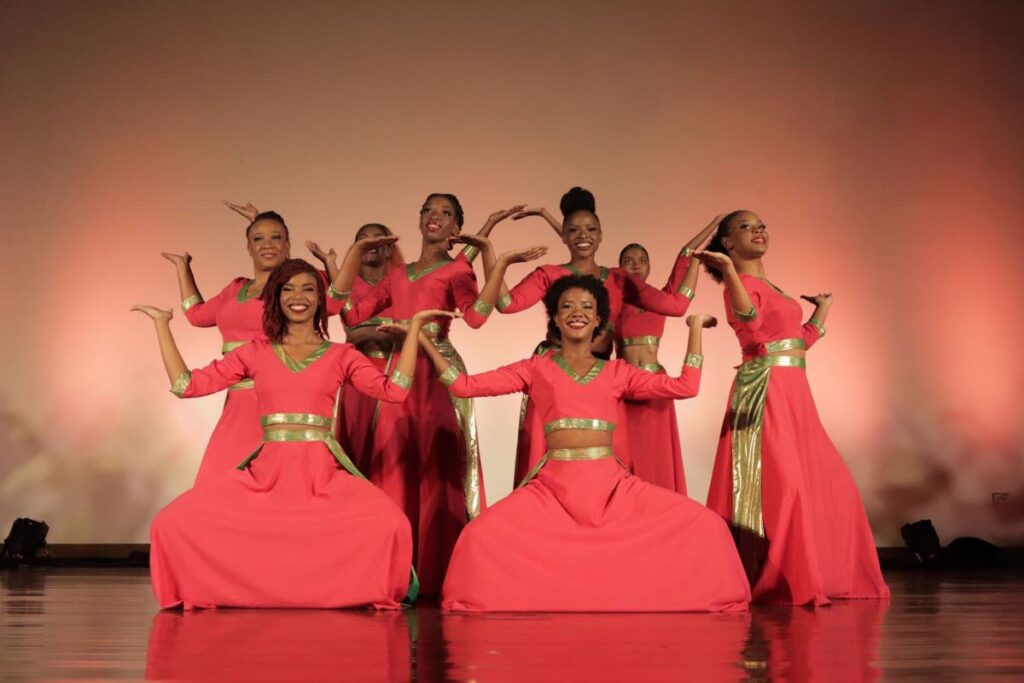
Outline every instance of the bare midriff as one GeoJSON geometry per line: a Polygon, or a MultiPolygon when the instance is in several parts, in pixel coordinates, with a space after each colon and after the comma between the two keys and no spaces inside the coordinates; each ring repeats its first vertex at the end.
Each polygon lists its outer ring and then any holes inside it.
{"type": "Polygon", "coordinates": [[[546,437],[547,446],[549,450],[556,449],[571,449],[612,446],[612,432],[600,430],[582,429],[564,429],[549,433],[546,437]]]}
{"type": "Polygon", "coordinates": [[[658,346],[654,345],[632,345],[632,346],[622,346],[622,357],[630,364],[636,367],[640,367],[644,365],[653,365],[659,363],[658,356],[658,346]]]}

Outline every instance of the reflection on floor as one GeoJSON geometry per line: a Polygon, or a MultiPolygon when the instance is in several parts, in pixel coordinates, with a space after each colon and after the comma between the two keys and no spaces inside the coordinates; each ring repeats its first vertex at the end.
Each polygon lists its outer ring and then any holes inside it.
{"type": "Polygon", "coordinates": [[[433,604],[395,612],[303,610],[221,610],[190,612],[156,612],[145,570],[103,569],[23,570],[1,571],[3,607],[0,611],[0,679],[115,679],[456,681],[759,680],[989,679],[1024,680],[1024,578],[1014,571],[931,574],[896,571],[887,575],[895,597],[887,604],[870,601],[838,602],[826,609],[758,607],[742,615],[680,614],[613,614],[445,615],[433,604]]]}

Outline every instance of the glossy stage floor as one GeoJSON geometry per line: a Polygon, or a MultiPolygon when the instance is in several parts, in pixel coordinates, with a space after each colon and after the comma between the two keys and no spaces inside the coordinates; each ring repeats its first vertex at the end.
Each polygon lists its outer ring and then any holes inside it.
{"type": "Polygon", "coordinates": [[[401,612],[266,610],[156,611],[145,569],[80,569],[21,569],[0,571],[3,605],[0,614],[0,680],[107,680],[120,679],[354,681],[538,681],[893,680],[1024,680],[1024,576],[1019,570],[932,573],[905,571],[886,573],[894,594],[890,602],[839,602],[825,609],[756,607],[746,614],[540,614],[446,615],[429,603],[401,612]]]}

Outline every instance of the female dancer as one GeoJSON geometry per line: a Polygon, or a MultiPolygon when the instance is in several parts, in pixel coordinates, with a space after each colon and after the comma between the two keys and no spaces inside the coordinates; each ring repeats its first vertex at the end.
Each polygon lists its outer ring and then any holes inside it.
{"type": "Polygon", "coordinates": [[[724,284],[727,318],[739,341],[744,361],[738,370],[722,432],[709,490],[708,505],[731,523],[757,601],[825,605],[831,598],[878,598],[890,595],[881,574],[873,538],[857,489],[840,456],[822,426],[804,373],[806,352],[825,332],[824,324],[832,304],[831,293],[802,297],[816,306],[808,322],[801,324],[801,305],[765,278],[763,259],[770,242],[765,224],[750,211],[736,211],[724,217],[706,251],[696,253],[714,279],[724,284]]]}
{"type": "MultiPolygon", "coordinates": [[[[222,335],[224,354],[254,340],[264,338],[262,325],[263,307],[261,295],[271,272],[288,258],[290,250],[289,232],[282,215],[272,211],[259,213],[250,205],[243,207],[227,204],[250,219],[246,229],[247,249],[253,261],[253,278],[238,277],[234,279],[218,294],[208,301],[204,300],[198,289],[191,267],[191,255],[187,252],[182,254],[162,253],[163,257],[175,265],[184,314],[190,323],[198,327],[217,327],[222,335]]],[[[210,479],[228,473],[242,457],[260,443],[261,435],[258,422],[258,408],[252,380],[247,378],[229,388],[222,413],[212,433],[198,471],[195,484],[202,485],[210,479]]],[[[340,310],[340,305],[330,301],[329,307],[336,313],[340,310]]]]}
{"type": "MultiPolygon", "coordinates": [[[[623,403],[625,419],[630,426],[631,472],[643,480],[686,495],[686,484],[674,401],[664,399],[652,399],[643,401],[628,400],[623,403]]],[[[624,304],[619,326],[616,330],[617,356],[641,370],[658,374],[667,372],[658,361],[658,349],[665,325],[665,317],[630,304],[624,304]]],[[[619,254],[619,267],[639,280],[646,282],[650,273],[649,253],[641,244],[628,244],[619,254]]]]}
{"type": "Polygon", "coordinates": [[[457,396],[472,397],[529,391],[543,422],[549,450],[521,486],[469,524],[457,543],[443,590],[442,607],[462,611],[699,611],[744,610],[750,590],[725,523],[712,512],[684,496],[647,483],[629,474],[613,452],[612,439],[622,399],[687,398],[697,394],[700,378],[702,328],[716,324],[708,315],[690,315],[688,355],[679,378],[645,372],[621,360],[605,361],[594,356],[591,343],[611,314],[607,291],[593,276],[568,276],[557,280],[544,296],[551,336],[560,341],[560,350],[468,377],[422,339],[420,344],[442,379],[457,396]]]}
{"type": "MultiPolygon", "coordinates": [[[[254,379],[263,435],[261,444],[230,473],[184,493],[159,512],[151,527],[153,590],[161,607],[340,607],[360,605],[395,608],[410,587],[411,531],[403,514],[386,495],[363,478],[333,438],[331,413],[339,386],[346,382],[384,401],[399,402],[407,398],[417,355],[415,339],[405,343],[394,373],[388,379],[350,345],[326,342],[327,317],[325,287],[317,271],[302,259],[287,260],[270,275],[263,292],[265,340],[257,340],[233,350],[204,368],[189,372],[175,344],[169,324],[173,313],[149,306],[135,306],[154,320],[164,365],[176,396],[193,398],[225,389],[246,378],[254,379]]],[[[426,311],[412,317],[411,327],[418,331],[424,320],[444,312],[426,311]]]]}
{"type": "MultiPolygon", "coordinates": [[[[572,274],[593,275],[605,285],[610,297],[610,315],[605,328],[594,340],[595,354],[606,359],[610,354],[614,330],[620,326],[623,304],[628,303],[663,315],[680,316],[684,314],[693,296],[698,271],[689,254],[714,231],[714,225],[709,225],[683,247],[676,260],[666,286],[661,291],[632,277],[620,268],[608,268],[597,265],[596,254],[602,240],[602,230],[593,195],[583,188],[573,187],[561,198],[560,207],[565,219],[560,226],[545,209],[530,209],[515,213],[512,218],[530,215],[543,215],[556,228],[569,252],[570,262],[561,265],[548,264],[538,267],[510,290],[501,282],[496,301],[482,294],[481,300],[485,306],[494,304],[502,313],[515,313],[526,309],[540,301],[548,287],[557,279],[572,274]]],[[[545,441],[529,395],[524,395],[521,411],[514,480],[519,483],[544,455],[545,441]]],[[[502,266],[493,275],[503,277],[505,264],[497,264],[493,249],[486,238],[498,221],[489,221],[476,236],[466,236],[461,239],[482,250],[484,268],[490,274],[495,265],[502,266]]],[[[631,460],[627,430],[620,430],[616,435],[616,446],[620,457],[628,464],[631,460]]],[[[544,355],[557,349],[557,341],[549,337],[533,351],[538,355],[544,355]]]]}
{"type": "MultiPolygon", "coordinates": [[[[368,476],[403,508],[413,524],[415,564],[424,594],[438,594],[455,541],[468,519],[474,518],[486,504],[472,401],[453,397],[434,377],[428,361],[418,363],[412,399],[400,406],[381,404],[368,476]]],[[[391,306],[394,319],[408,319],[419,308],[459,309],[471,327],[480,328],[492,310],[480,302],[474,270],[462,253],[454,260],[447,254],[464,221],[463,210],[455,195],[434,193],[426,198],[420,212],[421,254],[417,261],[389,271],[386,277],[360,301],[349,297],[364,253],[394,242],[396,237],[364,238],[351,246],[331,289],[333,297],[346,302],[342,317],[347,325],[357,325],[391,306]]],[[[465,367],[448,338],[449,321],[427,324],[424,329],[440,352],[458,367],[465,367]]],[[[502,255],[511,263],[543,256],[543,247],[502,255]]]]}

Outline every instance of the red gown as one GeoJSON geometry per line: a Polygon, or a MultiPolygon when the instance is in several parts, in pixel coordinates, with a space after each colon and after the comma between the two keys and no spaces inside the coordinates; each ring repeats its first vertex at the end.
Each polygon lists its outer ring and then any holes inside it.
{"type": "MultiPolygon", "coordinates": [[[[370,471],[373,457],[374,434],[376,430],[381,404],[380,400],[365,394],[350,386],[342,388],[339,401],[338,439],[343,449],[351,458],[358,469],[365,474],[370,471]]],[[[390,374],[398,357],[394,350],[383,351],[379,350],[364,351],[360,349],[372,364],[384,374],[390,374]]],[[[350,294],[353,301],[359,301],[369,293],[374,286],[361,277],[357,277],[350,294]]],[[[393,321],[390,308],[354,327],[375,326],[393,321]]],[[[355,328],[346,326],[346,331],[355,328]]]]}
{"type": "MultiPolygon", "coordinates": [[[[653,399],[644,401],[624,400],[624,414],[629,427],[631,456],[630,467],[632,473],[644,480],[684,495],[687,493],[677,420],[673,401],[666,399],[653,399]]],[[[665,317],[628,304],[623,307],[620,325],[617,329],[617,342],[621,347],[651,345],[657,347],[664,333],[665,317]]],[[[664,375],[665,369],[659,364],[639,366],[641,370],[664,375]]]]}
{"type": "MultiPolygon", "coordinates": [[[[682,282],[691,259],[681,252],[675,262],[667,284],[661,291],[619,268],[602,268],[599,278],[609,292],[610,322],[613,334],[621,325],[621,318],[624,304],[630,304],[664,315],[676,317],[685,314],[693,294],[683,289],[682,282]]],[[[498,310],[507,314],[523,311],[541,301],[549,286],[561,277],[580,274],[566,264],[560,265],[547,264],[538,267],[512,288],[497,305],[498,310]]],[[[514,482],[518,484],[543,456],[546,447],[541,424],[535,416],[531,398],[527,392],[522,399],[514,478],[514,482]]],[[[627,429],[623,427],[616,432],[614,445],[620,458],[628,466],[631,460],[631,444],[627,429]]],[[[535,355],[544,355],[557,346],[545,340],[534,350],[535,355]]],[[[624,411],[619,423],[626,424],[624,411]]]]}
{"type": "Polygon", "coordinates": [[[890,595],[882,576],[873,537],[856,485],[821,423],[805,376],[805,359],[790,355],[765,355],[774,352],[810,348],[825,332],[814,320],[801,325],[801,305],[761,278],[740,276],[753,304],[753,311],[738,316],[726,300],[727,317],[740,342],[744,363],[739,367],[722,430],[708,496],[708,506],[732,524],[739,550],[752,581],[754,601],[794,604],[827,604],[830,598],[878,598],[890,595]]]}
{"type": "Polygon", "coordinates": [[[386,379],[353,345],[325,343],[303,361],[293,361],[280,345],[255,340],[205,367],[185,374],[174,385],[175,394],[192,398],[222,390],[247,377],[254,379],[263,441],[237,468],[181,495],[160,511],[151,525],[151,579],[159,607],[343,607],[365,605],[396,608],[409,588],[412,542],[408,520],[386,494],[359,475],[328,430],[283,431],[282,424],[330,427],[337,388],[345,381],[385,401],[400,402],[408,396],[407,380],[399,375],[386,379]]]}
{"type": "MultiPolygon", "coordinates": [[[[418,359],[412,395],[406,403],[380,405],[367,476],[397,502],[411,520],[414,537],[414,561],[424,594],[438,594],[454,544],[465,524],[485,506],[483,479],[472,402],[453,397],[437,379],[429,360],[421,355],[418,359]]],[[[385,278],[359,301],[350,299],[342,313],[346,325],[356,325],[390,308],[393,318],[406,321],[422,309],[459,309],[470,327],[479,328],[491,312],[478,303],[477,279],[469,262],[461,253],[457,258],[439,262],[417,273],[409,265],[391,268],[385,278]]],[[[429,323],[423,328],[440,352],[459,367],[465,367],[448,338],[450,319],[443,318],[429,323]]]]}
{"type": "MultiPolygon", "coordinates": [[[[713,611],[744,610],[749,599],[749,586],[727,527],[716,514],[686,497],[642,481],[629,473],[607,447],[549,450],[525,483],[467,525],[454,551],[442,594],[442,608],[458,611],[713,611]]],[[[679,378],[644,372],[620,360],[598,361],[583,378],[575,375],[559,354],[530,358],[474,377],[448,370],[442,378],[456,395],[470,397],[529,391],[546,434],[561,429],[616,430],[621,399],[682,398],[696,396],[700,378],[700,358],[690,355],[679,378]]]]}
{"type": "MultiPolygon", "coordinates": [[[[247,378],[229,388],[221,415],[211,435],[197,474],[195,485],[202,485],[211,478],[229,472],[245,455],[253,450],[261,441],[257,400],[252,388],[252,380],[247,378]]],[[[262,321],[264,307],[261,298],[247,295],[252,279],[239,277],[233,280],[219,293],[207,302],[192,296],[181,303],[187,320],[195,327],[217,327],[223,338],[222,353],[226,353],[251,341],[265,338],[262,321]]],[[[342,305],[328,299],[328,311],[332,316],[340,311],[342,305]]],[[[325,283],[327,274],[321,273],[325,283]]]]}

